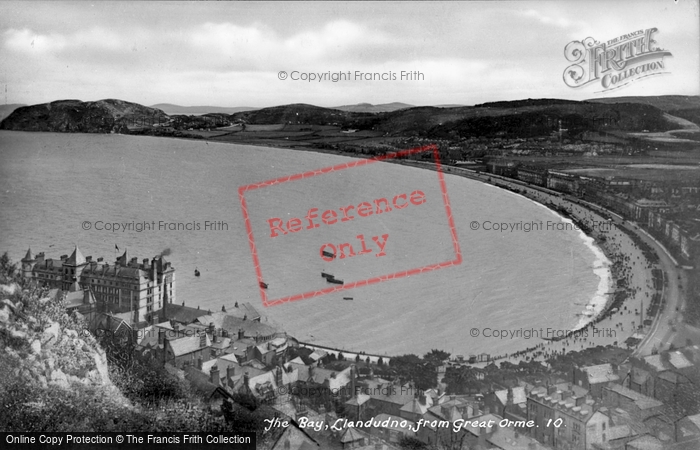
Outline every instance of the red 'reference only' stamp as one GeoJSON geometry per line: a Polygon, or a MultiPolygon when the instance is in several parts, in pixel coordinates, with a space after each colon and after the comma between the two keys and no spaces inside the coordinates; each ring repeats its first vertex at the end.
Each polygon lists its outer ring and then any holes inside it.
{"type": "MultiPolygon", "coordinates": [[[[301,300],[414,275],[460,264],[462,258],[437,146],[431,145],[359,160],[239,187],[239,196],[261,299],[265,307],[301,300]],[[353,202],[338,200],[333,207],[319,207],[312,202],[297,213],[287,212],[287,201],[275,206],[277,213],[262,217],[259,212],[254,219],[245,196],[264,188],[279,189],[294,182],[333,173],[339,175],[350,169],[356,169],[386,160],[405,157],[423,152],[432,152],[440,192],[415,186],[396,190],[388,195],[376,195],[353,202]],[[394,235],[387,225],[399,221],[415,219],[416,214],[430,214],[429,227],[435,220],[434,215],[441,210],[445,213],[446,234],[440,242],[449,240],[451,257],[441,262],[427,261],[422,265],[377,274],[376,258],[385,258],[392,247],[396,253],[404,252],[406,243],[395,242],[394,235]],[[269,280],[281,277],[266,275],[272,271],[278,275],[289,270],[310,270],[312,266],[324,267],[321,271],[322,280],[302,292],[290,293],[274,289],[269,280]],[[293,262],[280,267],[269,261],[262,261],[260,248],[261,240],[265,240],[268,256],[270,244],[279,244],[275,251],[299,251],[300,255],[287,255],[293,262]],[[343,270],[359,279],[340,279],[336,270],[343,270]],[[357,233],[356,227],[371,226],[374,231],[357,233]],[[341,265],[355,260],[355,271],[341,265]],[[297,243],[303,240],[304,248],[285,246],[297,243]],[[351,234],[340,240],[337,232],[351,234]],[[319,241],[309,245],[310,237],[319,241]],[[313,245],[313,253],[306,249],[313,245]]],[[[421,233],[420,240],[431,235],[429,228],[421,233]]],[[[323,183],[316,183],[312,188],[318,190],[323,188],[323,183]]],[[[401,266],[388,263],[384,269],[401,266]]],[[[394,262],[403,255],[394,255],[394,262]]],[[[405,232],[396,234],[405,238],[405,232]]]]}

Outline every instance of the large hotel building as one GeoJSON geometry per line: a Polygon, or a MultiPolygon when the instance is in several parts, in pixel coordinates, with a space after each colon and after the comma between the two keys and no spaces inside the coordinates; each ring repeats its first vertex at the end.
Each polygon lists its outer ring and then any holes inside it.
{"type": "Polygon", "coordinates": [[[150,259],[146,258],[139,262],[137,258],[129,258],[127,251],[112,264],[105,262],[100,258],[93,260],[91,256],[84,257],[77,245],[72,254],[60,256],[60,260],[45,258],[44,252],[33,255],[30,248],[22,261],[22,277],[34,279],[50,288],[56,288],[66,291],[87,290],[95,297],[97,312],[109,312],[121,315],[127,313],[128,322],[137,326],[158,322],[164,305],[175,302],[175,269],[161,255],[150,259]]]}

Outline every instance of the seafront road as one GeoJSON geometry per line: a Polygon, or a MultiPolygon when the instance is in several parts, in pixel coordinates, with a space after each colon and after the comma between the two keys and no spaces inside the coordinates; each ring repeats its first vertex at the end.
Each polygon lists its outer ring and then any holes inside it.
{"type": "MultiPolygon", "coordinates": [[[[570,210],[584,208],[604,217],[611,217],[615,226],[637,236],[642,241],[646,243],[658,256],[658,261],[655,267],[664,271],[663,306],[654,318],[651,327],[644,327],[646,334],[632,355],[641,357],[651,355],[654,350],[666,350],[675,339],[677,340],[683,328],[682,315],[684,307],[684,289],[687,285],[687,275],[663,246],[634,223],[621,219],[620,216],[600,206],[574,199],[569,199],[548,189],[528,184],[521,181],[486,173],[479,173],[466,169],[442,166],[447,173],[463,176],[486,183],[497,181],[509,187],[524,190],[527,196],[543,203],[547,201],[570,210]]],[[[412,162],[402,161],[401,163],[419,167],[435,169],[434,164],[423,162],[412,162]]],[[[676,347],[685,345],[685,342],[675,342],[676,347]]],[[[641,275],[644,270],[637,266],[636,270],[641,275]]],[[[644,309],[649,306],[650,298],[645,303],[644,309]]],[[[622,347],[623,342],[617,344],[622,347]]],[[[641,330],[638,334],[644,334],[641,330]]]]}

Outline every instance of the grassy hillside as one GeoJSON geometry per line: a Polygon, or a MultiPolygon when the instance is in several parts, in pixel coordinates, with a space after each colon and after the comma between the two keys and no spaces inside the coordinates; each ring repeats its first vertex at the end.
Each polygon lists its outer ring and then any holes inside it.
{"type": "Polygon", "coordinates": [[[114,131],[126,131],[131,126],[144,126],[148,124],[167,122],[168,116],[161,110],[150,108],[134,103],[113,99],[108,99],[91,102],[83,102],[79,100],[62,100],[49,103],[17,108],[6,118],[0,124],[0,129],[28,131],[83,132],[90,133],[106,133],[114,131]]]}

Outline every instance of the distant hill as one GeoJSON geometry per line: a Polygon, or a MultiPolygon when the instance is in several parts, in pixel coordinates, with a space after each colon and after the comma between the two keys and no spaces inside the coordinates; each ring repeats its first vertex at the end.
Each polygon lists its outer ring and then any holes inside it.
{"type": "Polygon", "coordinates": [[[663,95],[665,96],[651,96],[647,97],[641,96],[615,97],[590,99],[586,101],[590,102],[611,104],[624,103],[640,103],[650,105],[658,108],[666,112],[673,110],[700,108],[700,96],[663,95]]]}
{"type": "Polygon", "coordinates": [[[376,114],[361,112],[345,111],[306,104],[290,104],[233,114],[234,120],[241,120],[251,124],[294,124],[325,125],[334,124],[345,127],[362,128],[369,128],[379,118],[376,114]]]}
{"type": "Polygon", "coordinates": [[[367,103],[361,103],[354,105],[347,105],[331,108],[334,109],[351,112],[362,112],[371,113],[390,112],[402,109],[412,108],[414,105],[407,104],[398,102],[389,103],[374,105],[367,103]]]}
{"type": "Polygon", "coordinates": [[[85,102],[78,100],[62,100],[49,103],[20,107],[16,109],[0,123],[0,129],[31,131],[81,132],[93,133],[126,132],[129,126],[142,126],[158,122],[168,122],[168,116],[161,110],[147,107],[134,103],[113,99],[108,99],[90,102],[85,102]]]}
{"type": "MultiPolygon", "coordinates": [[[[700,109],[693,106],[697,99],[693,97],[669,96],[659,98],[645,98],[644,102],[612,101],[574,101],[558,99],[529,99],[493,102],[472,106],[437,107],[433,106],[410,107],[381,112],[368,112],[363,110],[384,105],[354,105],[363,111],[334,109],[299,103],[244,111],[231,114],[211,112],[203,115],[169,115],[162,110],[114,99],[87,102],[64,100],[45,104],[16,108],[0,125],[1,129],[32,131],[91,132],[102,133],[111,132],[198,137],[186,132],[226,126],[238,121],[253,125],[333,126],[363,130],[373,130],[391,136],[417,136],[451,140],[469,137],[524,137],[546,136],[558,132],[559,128],[566,129],[571,137],[586,131],[658,132],[674,129],[678,127],[664,113],[700,123],[700,109]],[[667,112],[652,104],[664,105],[667,112]]],[[[408,105],[393,103],[395,107],[408,105]]]]}
{"type": "Polygon", "coordinates": [[[16,108],[24,106],[26,106],[22,104],[9,104],[5,105],[0,105],[0,121],[11,114],[16,108]]]}
{"type": "Polygon", "coordinates": [[[255,110],[260,108],[249,107],[245,106],[239,107],[227,107],[205,106],[183,106],[165,103],[159,103],[150,107],[153,108],[159,109],[170,115],[197,115],[209,113],[229,114],[233,114],[238,112],[255,110]]]}
{"type": "Polygon", "coordinates": [[[700,126],[700,96],[664,95],[666,96],[651,96],[647,97],[639,96],[619,97],[592,99],[588,101],[593,102],[610,104],[627,103],[639,103],[653,106],[667,113],[690,121],[700,126]]]}

